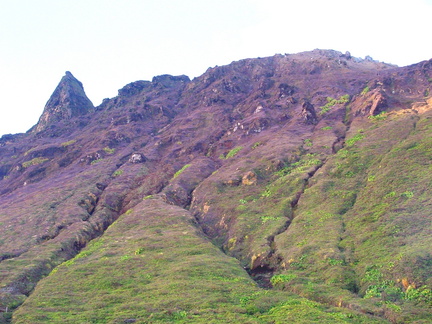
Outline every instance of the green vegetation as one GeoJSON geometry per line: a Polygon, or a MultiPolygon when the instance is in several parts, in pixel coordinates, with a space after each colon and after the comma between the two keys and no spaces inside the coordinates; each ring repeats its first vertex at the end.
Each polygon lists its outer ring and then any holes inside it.
{"type": "Polygon", "coordinates": [[[311,139],[305,139],[304,141],[304,145],[308,147],[314,146],[313,145],[313,143],[311,139]]]}
{"type": "Polygon", "coordinates": [[[297,275],[293,274],[281,274],[272,276],[270,281],[273,286],[276,287],[282,284],[287,283],[291,281],[296,278],[297,278],[297,275]]]}
{"type": "Polygon", "coordinates": [[[255,142],[252,146],[252,147],[250,148],[255,149],[263,143],[260,142],[255,142]]]}
{"type": "MultiPolygon", "coordinates": [[[[192,225],[193,217],[180,208],[166,205],[159,199],[140,202],[130,214],[124,215],[108,229],[102,237],[93,241],[73,259],[58,267],[46,278],[40,282],[31,296],[14,314],[14,323],[125,323],[129,322],[148,323],[285,323],[287,319],[297,322],[346,323],[372,323],[376,321],[358,313],[326,306],[282,291],[271,291],[259,288],[233,258],[228,257],[201,236],[192,225]]],[[[280,274],[271,280],[276,284],[286,282],[295,277],[280,274]]]]}
{"type": "Polygon", "coordinates": [[[384,111],[382,112],[377,115],[373,115],[368,117],[368,119],[369,119],[373,121],[381,121],[386,119],[387,117],[387,113],[384,111]]]}
{"type": "Polygon", "coordinates": [[[362,90],[361,95],[363,96],[367,94],[370,90],[369,86],[367,86],[362,90]]]}
{"type": "Polygon", "coordinates": [[[340,300],[365,310],[386,310],[388,318],[392,318],[394,322],[430,321],[430,286],[426,284],[431,276],[426,266],[419,270],[419,264],[432,264],[432,257],[426,248],[432,241],[425,230],[426,220],[423,216],[427,209],[421,199],[430,202],[431,198],[419,193],[427,189],[432,178],[427,171],[429,167],[424,162],[430,160],[432,142],[431,129],[420,119],[415,129],[412,117],[401,115],[372,125],[364,130],[354,126],[346,139],[345,147],[332,156],[312,179],[303,194],[295,212],[295,216],[286,232],[275,237],[275,244],[280,255],[285,256],[284,271],[280,274],[294,277],[285,283],[276,283],[275,288],[298,292],[303,296],[317,300],[331,300],[336,303],[340,300]],[[423,296],[415,300],[408,298],[410,293],[423,296]],[[359,294],[361,298],[355,297],[348,292],[359,294]],[[382,134],[386,134],[384,145],[382,142],[382,134]]]}
{"type": "Polygon", "coordinates": [[[359,131],[359,133],[358,133],[352,137],[347,140],[346,139],[345,145],[346,143],[346,147],[350,147],[354,145],[357,142],[365,138],[365,134],[364,136],[363,131],[359,131]]]}
{"type": "Polygon", "coordinates": [[[91,161],[91,163],[89,164],[93,165],[98,163],[104,159],[101,158],[99,159],[98,159],[91,161]]]}
{"type": "Polygon", "coordinates": [[[387,303],[390,302],[395,302],[403,300],[410,300],[420,304],[432,304],[432,291],[426,286],[422,286],[418,288],[414,286],[406,284],[406,278],[404,281],[407,286],[404,293],[403,286],[398,286],[396,282],[390,280],[386,280],[382,271],[382,266],[372,265],[367,268],[364,278],[364,280],[371,283],[366,290],[364,298],[379,298],[387,303]]]}
{"type": "Polygon", "coordinates": [[[402,193],[401,196],[410,199],[408,198],[412,198],[414,197],[414,193],[411,191],[406,191],[402,193]]]}
{"type": "Polygon", "coordinates": [[[69,140],[71,141],[64,142],[60,145],[63,147],[66,147],[71,145],[77,142],[75,141],[77,140],[69,140]]]}
{"type": "Polygon", "coordinates": [[[114,148],[106,147],[102,149],[104,150],[104,152],[108,154],[110,154],[110,155],[115,153],[115,149],[114,148]]]}
{"type": "Polygon", "coordinates": [[[23,168],[26,168],[35,165],[41,164],[49,160],[48,158],[36,157],[38,158],[33,158],[33,159],[22,163],[23,168]]]}
{"type": "Polygon", "coordinates": [[[412,287],[408,287],[404,295],[404,299],[411,300],[419,304],[423,304],[430,305],[432,302],[432,290],[425,285],[418,288],[412,287]]]}
{"type": "Polygon", "coordinates": [[[327,101],[326,105],[320,107],[320,111],[319,114],[324,114],[331,110],[331,108],[337,104],[343,104],[349,102],[350,98],[350,96],[348,95],[344,95],[337,99],[331,97],[327,97],[326,99],[327,101]]]}
{"type": "Polygon", "coordinates": [[[234,148],[227,153],[225,159],[228,159],[234,157],[239,151],[243,149],[244,148],[240,146],[235,148],[234,148]]]}
{"type": "Polygon", "coordinates": [[[185,170],[191,166],[191,164],[187,164],[185,165],[179,170],[175,173],[173,177],[174,179],[178,177],[178,176],[184,172],[184,170],[185,170]]]}
{"type": "Polygon", "coordinates": [[[114,172],[112,175],[112,177],[116,177],[122,175],[124,171],[123,169],[119,169],[115,171],[114,172]]]}
{"type": "Polygon", "coordinates": [[[322,164],[321,160],[317,158],[315,154],[314,154],[309,153],[304,155],[302,159],[296,162],[290,163],[281,169],[275,172],[275,173],[278,177],[282,177],[287,175],[294,171],[296,173],[300,173],[304,172],[311,167],[316,166],[318,166],[322,164]]]}
{"type": "Polygon", "coordinates": [[[37,147],[34,147],[28,150],[24,153],[24,156],[26,156],[37,149],[37,147]]]}
{"type": "Polygon", "coordinates": [[[332,128],[332,126],[324,126],[326,127],[322,127],[321,130],[331,130],[332,128]]]}

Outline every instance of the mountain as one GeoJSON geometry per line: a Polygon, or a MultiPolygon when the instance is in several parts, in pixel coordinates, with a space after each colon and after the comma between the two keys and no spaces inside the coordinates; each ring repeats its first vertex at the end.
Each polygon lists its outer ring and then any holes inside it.
{"type": "Polygon", "coordinates": [[[315,51],[238,61],[225,66],[210,68],[201,76],[191,80],[186,76],[160,75],[149,81],[135,81],[120,89],[117,96],[94,108],[81,83],[68,71],[49,100],[37,125],[25,134],[5,135],[0,140],[0,323],[317,323],[428,323],[432,321],[431,187],[432,133],[432,59],[403,68],[330,50],[315,51]]]}

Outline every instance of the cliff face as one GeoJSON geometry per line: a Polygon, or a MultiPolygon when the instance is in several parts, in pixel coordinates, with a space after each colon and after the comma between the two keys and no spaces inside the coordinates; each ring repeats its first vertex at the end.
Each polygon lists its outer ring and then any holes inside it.
{"type": "Polygon", "coordinates": [[[236,323],[323,322],[409,322],[430,320],[431,286],[431,196],[430,185],[432,100],[430,96],[432,60],[401,68],[332,51],[317,51],[238,61],[226,66],[212,68],[191,82],[188,77],[164,75],[126,85],[115,98],[107,99],[95,109],[83,92],[81,83],[67,73],[49,101],[40,120],[31,133],[0,138],[0,260],[0,310],[5,322],[14,314],[14,323],[99,322],[159,323],[176,321],[187,323],[213,321],[236,323]]]}
{"type": "Polygon", "coordinates": [[[94,109],[92,102],[88,98],[85,93],[82,83],[75,78],[68,70],[48,101],[40,118],[38,123],[34,127],[34,132],[40,132],[56,122],[85,114],[94,109]]]}

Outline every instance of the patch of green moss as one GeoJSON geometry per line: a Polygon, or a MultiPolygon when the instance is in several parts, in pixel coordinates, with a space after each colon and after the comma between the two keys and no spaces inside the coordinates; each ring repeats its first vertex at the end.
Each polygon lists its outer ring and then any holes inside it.
{"type": "Polygon", "coordinates": [[[60,145],[63,147],[66,147],[74,144],[75,142],[76,144],[76,140],[69,140],[71,141],[64,142],[60,145]]]}
{"type": "Polygon", "coordinates": [[[98,159],[91,161],[91,163],[89,164],[93,165],[98,163],[104,159],[101,158],[99,159],[98,159]]]}
{"type": "Polygon", "coordinates": [[[326,98],[327,102],[325,105],[320,107],[320,111],[319,114],[322,115],[326,113],[331,110],[331,108],[337,104],[343,104],[349,102],[350,98],[350,96],[348,95],[344,95],[337,99],[330,97],[328,97],[326,98]]]}
{"type": "Polygon", "coordinates": [[[36,157],[31,160],[23,162],[22,165],[25,168],[35,165],[41,164],[49,160],[48,158],[36,157]]]}
{"type": "Polygon", "coordinates": [[[178,176],[184,172],[184,170],[185,170],[191,166],[191,164],[187,164],[185,165],[179,170],[175,173],[173,177],[174,179],[178,177],[178,176]]]}
{"type": "Polygon", "coordinates": [[[223,154],[218,158],[223,159],[229,159],[235,156],[239,151],[243,149],[243,147],[241,146],[237,147],[236,147],[229,151],[226,155],[225,157],[223,154]]]}
{"type": "Polygon", "coordinates": [[[120,169],[119,169],[115,171],[114,172],[112,175],[112,177],[117,177],[123,174],[124,170],[120,169]]]}
{"type": "Polygon", "coordinates": [[[377,115],[368,116],[368,120],[369,119],[373,121],[382,121],[386,119],[387,117],[387,113],[384,111],[382,112],[377,115]]]}
{"type": "Polygon", "coordinates": [[[362,90],[361,95],[363,96],[367,94],[370,90],[369,86],[367,86],[362,90]]]}
{"type": "Polygon", "coordinates": [[[115,153],[115,148],[105,147],[103,149],[105,153],[110,154],[110,155],[115,153]]]}

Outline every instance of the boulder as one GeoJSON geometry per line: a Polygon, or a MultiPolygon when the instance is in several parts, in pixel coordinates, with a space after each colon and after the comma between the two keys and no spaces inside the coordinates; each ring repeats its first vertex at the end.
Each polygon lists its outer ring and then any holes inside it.
{"type": "Polygon", "coordinates": [[[132,163],[144,163],[146,160],[145,156],[141,153],[133,153],[129,159],[129,162],[132,163]]]}
{"type": "Polygon", "coordinates": [[[303,105],[302,106],[302,110],[301,115],[304,120],[307,124],[313,124],[313,125],[317,124],[318,121],[316,113],[313,105],[308,101],[304,101],[303,105]]]}
{"type": "Polygon", "coordinates": [[[244,176],[243,174],[242,180],[242,184],[245,185],[253,185],[257,183],[258,178],[256,174],[252,171],[248,171],[244,176]]]}

